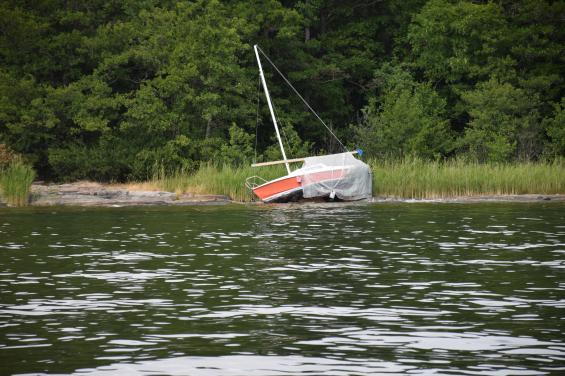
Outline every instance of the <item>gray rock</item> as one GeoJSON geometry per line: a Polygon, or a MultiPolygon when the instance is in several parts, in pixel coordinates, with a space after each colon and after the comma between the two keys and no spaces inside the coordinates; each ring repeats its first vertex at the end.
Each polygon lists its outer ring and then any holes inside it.
{"type": "Polygon", "coordinates": [[[124,188],[118,188],[95,183],[80,183],[53,185],[32,185],[31,205],[38,206],[66,205],[79,206],[122,206],[145,205],[188,205],[202,203],[226,203],[231,201],[227,196],[210,195],[197,195],[191,194],[178,196],[177,194],[171,192],[157,191],[130,191],[124,188]]]}

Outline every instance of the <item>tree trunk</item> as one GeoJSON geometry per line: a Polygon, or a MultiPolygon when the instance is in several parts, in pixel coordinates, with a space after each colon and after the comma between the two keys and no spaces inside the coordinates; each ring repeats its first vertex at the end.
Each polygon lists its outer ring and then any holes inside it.
{"type": "Polygon", "coordinates": [[[210,120],[208,120],[206,128],[205,139],[208,139],[209,138],[211,133],[211,130],[212,126],[211,128],[212,121],[210,120]]]}

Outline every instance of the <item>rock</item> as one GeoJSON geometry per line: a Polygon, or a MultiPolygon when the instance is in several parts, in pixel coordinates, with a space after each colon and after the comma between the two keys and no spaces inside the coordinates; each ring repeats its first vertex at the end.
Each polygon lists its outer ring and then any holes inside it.
{"type": "Polygon", "coordinates": [[[71,184],[51,185],[47,186],[35,184],[32,187],[31,204],[37,206],[67,205],[80,206],[121,206],[144,205],[188,205],[202,203],[225,203],[230,202],[229,198],[225,196],[213,195],[198,195],[190,194],[178,196],[174,193],[161,191],[140,191],[136,190],[130,191],[126,188],[107,186],[97,183],[81,182],[71,184]]]}
{"type": "MultiPolygon", "coordinates": [[[[105,185],[91,182],[78,182],[76,183],[56,185],[33,184],[31,190],[31,205],[38,206],[66,205],[81,206],[128,206],[151,205],[188,205],[211,204],[222,204],[231,202],[229,197],[221,195],[197,195],[193,193],[188,193],[179,195],[171,192],[139,190],[133,189],[128,191],[128,186],[105,185]]],[[[565,202],[565,194],[546,195],[530,194],[523,195],[495,195],[448,197],[424,199],[408,199],[391,196],[377,196],[362,202],[367,203],[377,203],[398,202],[409,203],[413,202],[458,203],[505,202],[529,202],[544,201],[565,202]]]]}

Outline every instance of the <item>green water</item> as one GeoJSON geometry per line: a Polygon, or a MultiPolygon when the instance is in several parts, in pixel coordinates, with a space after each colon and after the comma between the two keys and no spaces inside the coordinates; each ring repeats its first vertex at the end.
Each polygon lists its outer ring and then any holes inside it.
{"type": "Polygon", "coordinates": [[[54,208],[0,209],[0,374],[205,375],[344,375],[355,374],[514,375],[565,374],[565,204],[552,202],[531,204],[426,204],[229,206],[167,208],[54,208]]]}

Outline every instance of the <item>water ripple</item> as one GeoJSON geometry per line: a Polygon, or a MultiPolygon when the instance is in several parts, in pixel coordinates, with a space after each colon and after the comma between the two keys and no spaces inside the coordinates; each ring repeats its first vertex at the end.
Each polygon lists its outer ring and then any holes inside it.
{"type": "Polygon", "coordinates": [[[541,375],[565,373],[565,325],[562,318],[565,307],[565,205],[541,204],[430,205],[286,205],[167,208],[61,209],[4,210],[0,238],[0,374],[205,375],[277,375],[300,374],[333,375],[367,374],[466,375],[541,375]]]}

